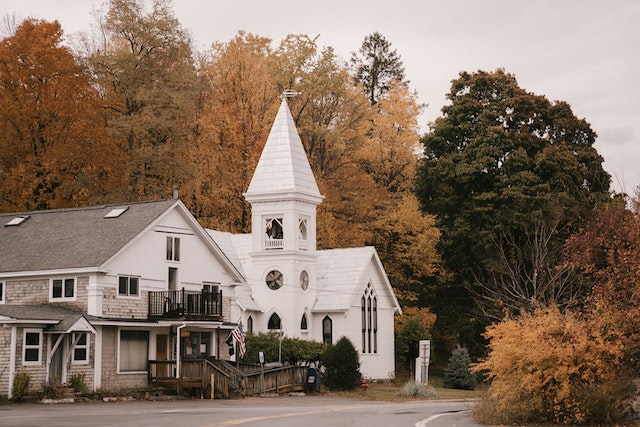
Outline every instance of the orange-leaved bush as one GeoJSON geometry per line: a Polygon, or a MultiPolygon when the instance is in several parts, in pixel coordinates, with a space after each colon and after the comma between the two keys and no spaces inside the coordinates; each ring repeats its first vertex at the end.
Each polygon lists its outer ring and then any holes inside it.
{"type": "Polygon", "coordinates": [[[496,423],[551,423],[564,424],[609,423],[622,416],[622,402],[627,395],[629,382],[618,372],[622,362],[623,348],[620,338],[615,331],[598,318],[586,319],[572,312],[561,312],[555,305],[524,314],[517,318],[509,318],[488,328],[485,336],[490,340],[490,352],[487,358],[473,367],[475,371],[485,373],[491,381],[489,391],[475,413],[480,418],[490,416],[480,421],[496,423]]]}

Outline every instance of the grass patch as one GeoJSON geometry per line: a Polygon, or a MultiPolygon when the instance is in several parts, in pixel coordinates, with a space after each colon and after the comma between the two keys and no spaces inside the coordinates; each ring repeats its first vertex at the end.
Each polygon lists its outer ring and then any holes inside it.
{"type": "Polygon", "coordinates": [[[467,390],[449,389],[443,387],[443,379],[438,377],[430,377],[429,386],[435,390],[436,396],[427,398],[417,398],[403,397],[399,396],[399,392],[406,383],[407,379],[400,379],[384,381],[373,381],[369,382],[366,394],[362,393],[361,389],[345,392],[329,392],[328,394],[333,395],[370,400],[391,401],[402,401],[426,399],[433,400],[460,399],[475,399],[480,398],[485,394],[487,387],[482,384],[478,385],[474,390],[467,390]]]}

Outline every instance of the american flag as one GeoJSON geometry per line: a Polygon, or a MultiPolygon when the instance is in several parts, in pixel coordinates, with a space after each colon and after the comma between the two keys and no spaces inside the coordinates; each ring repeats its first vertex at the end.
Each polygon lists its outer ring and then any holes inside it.
{"type": "Polygon", "coordinates": [[[240,321],[236,327],[232,330],[231,334],[233,338],[236,342],[240,358],[244,358],[246,351],[242,322],[240,321]]]}

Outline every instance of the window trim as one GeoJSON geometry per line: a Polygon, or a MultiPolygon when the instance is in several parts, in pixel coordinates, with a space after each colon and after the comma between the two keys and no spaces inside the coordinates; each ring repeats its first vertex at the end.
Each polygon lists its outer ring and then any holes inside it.
{"type": "Polygon", "coordinates": [[[43,329],[28,328],[23,329],[22,354],[22,366],[39,366],[42,364],[43,346],[43,329]],[[38,352],[38,359],[34,361],[33,360],[27,361],[26,358],[27,349],[33,350],[37,348],[38,352]],[[39,341],[37,346],[27,344],[27,334],[38,334],[38,339],[39,341]]]}
{"type": "Polygon", "coordinates": [[[49,302],[73,301],[77,300],[77,277],[63,277],[59,278],[50,278],[49,295],[49,302]],[[66,283],[69,279],[73,281],[73,295],[69,297],[65,296],[66,290],[66,283]],[[54,296],[54,282],[61,281],[61,296],[59,297],[54,296]]]}
{"type": "Polygon", "coordinates": [[[118,287],[117,294],[118,298],[140,298],[140,276],[118,275],[118,287]],[[122,278],[127,280],[126,288],[127,287],[126,293],[122,293],[120,287],[122,278]],[[131,280],[135,278],[137,292],[135,294],[131,293],[131,280]]]}
{"type": "Polygon", "coordinates": [[[75,345],[72,350],[72,364],[79,365],[85,365],[89,364],[89,359],[90,343],[89,332],[73,332],[72,335],[72,343],[75,343],[75,345]],[[85,359],[76,359],[76,350],[82,350],[83,348],[85,351],[85,359]],[[76,342],[76,337],[79,335],[84,335],[85,339],[85,344],[79,344],[80,341],[76,342]]]}

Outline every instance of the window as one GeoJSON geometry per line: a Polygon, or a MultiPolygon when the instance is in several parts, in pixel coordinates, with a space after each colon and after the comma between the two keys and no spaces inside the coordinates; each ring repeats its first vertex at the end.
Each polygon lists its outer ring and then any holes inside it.
{"type": "Polygon", "coordinates": [[[265,219],[265,232],[266,236],[265,243],[265,250],[276,249],[283,249],[283,221],[282,217],[270,217],[265,219]]]}
{"type": "Polygon", "coordinates": [[[377,326],[378,322],[377,315],[377,297],[376,297],[371,283],[369,283],[361,300],[361,312],[362,334],[362,353],[377,353],[377,326]]]}
{"type": "Polygon", "coordinates": [[[307,318],[306,314],[303,314],[301,321],[301,324],[300,329],[303,331],[307,331],[308,329],[307,318]]]}
{"type": "Polygon", "coordinates": [[[253,320],[251,315],[250,314],[247,320],[247,333],[253,333],[253,320]]]}
{"type": "Polygon", "coordinates": [[[72,338],[75,344],[73,350],[73,363],[80,364],[84,364],[88,363],[89,346],[88,345],[88,334],[85,332],[80,332],[78,333],[73,333],[72,338]]]}
{"type": "Polygon", "coordinates": [[[119,276],[119,281],[118,296],[139,296],[139,277],[119,276]]]}
{"type": "Polygon", "coordinates": [[[307,250],[308,228],[308,220],[305,218],[300,218],[299,221],[299,248],[302,250],[307,250]]]}
{"type": "Polygon", "coordinates": [[[309,282],[309,276],[307,272],[308,271],[303,270],[300,274],[300,286],[302,290],[306,290],[308,288],[309,282]]]}
{"type": "Polygon", "coordinates": [[[128,206],[124,207],[116,208],[113,208],[103,217],[107,219],[112,218],[119,218],[124,212],[128,210],[128,206]]]}
{"type": "Polygon", "coordinates": [[[268,273],[266,277],[266,283],[269,288],[273,290],[277,290],[283,286],[283,277],[282,273],[276,270],[273,270],[268,273]]]}
{"type": "Polygon", "coordinates": [[[332,320],[329,316],[325,316],[322,322],[323,332],[323,342],[326,344],[331,345],[332,343],[332,320]]]}
{"type": "Polygon", "coordinates": [[[177,268],[169,267],[168,272],[168,290],[176,290],[177,288],[177,278],[178,270],[177,268]]]}
{"type": "Polygon", "coordinates": [[[4,283],[2,282],[0,282],[0,303],[3,303],[5,301],[4,296],[4,283]]]}
{"type": "Polygon", "coordinates": [[[180,238],[175,237],[167,236],[166,245],[166,259],[170,261],[180,261],[180,238]]]}
{"type": "Polygon", "coordinates": [[[149,334],[148,331],[132,330],[120,330],[119,365],[119,372],[143,372],[147,370],[149,334]]]}
{"type": "Polygon", "coordinates": [[[16,226],[21,224],[29,218],[28,214],[23,216],[21,216],[15,217],[7,223],[6,222],[5,226],[16,226]]]}
{"type": "Polygon", "coordinates": [[[268,324],[268,329],[271,330],[281,330],[281,320],[279,316],[275,313],[273,313],[269,319],[268,324]]]}
{"type": "Polygon", "coordinates": [[[75,299],[75,278],[66,278],[64,279],[53,279],[51,283],[51,299],[54,300],[75,299]]]}
{"type": "Polygon", "coordinates": [[[34,329],[24,329],[23,346],[23,365],[39,365],[42,357],[42,330],[34,329]]]}

